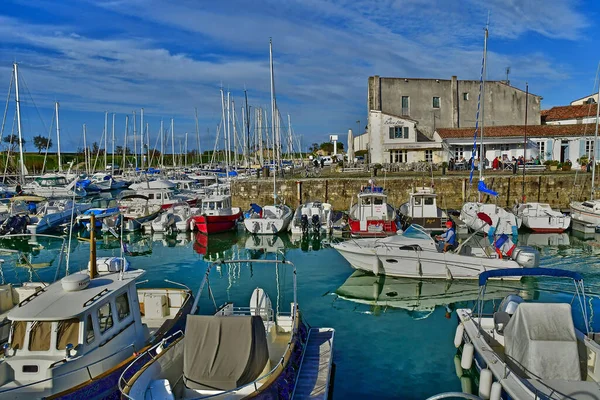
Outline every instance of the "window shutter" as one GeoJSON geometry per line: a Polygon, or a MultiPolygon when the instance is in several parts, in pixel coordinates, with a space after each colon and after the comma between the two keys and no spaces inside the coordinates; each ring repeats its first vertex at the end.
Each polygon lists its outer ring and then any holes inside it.
{"type": "Polygon", "coordinates": [[[394,139],[394,127],[390,127],[389,130],[389,137],[390,139],[394,139]]]}

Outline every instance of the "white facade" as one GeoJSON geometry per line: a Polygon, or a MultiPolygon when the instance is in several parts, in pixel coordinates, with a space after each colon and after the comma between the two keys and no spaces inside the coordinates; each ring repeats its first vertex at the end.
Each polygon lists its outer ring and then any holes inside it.
{"type": "Polygon", "coordinates": [[[573,106],[576,105],[588,104],[589,99],[591,99],[596,103],[598,103],[598,93],[596,93],[573,101],[569,104],[573,106]]]}
{"type": "Polygon", "coordinates": [[[366,133],[364,133],[353,137],[353,139],[354,149],[353,147],[354,152],[360,151],[364,151],[368,150],[368,143],[369,135],[366,133]]]}
{"type": "Polygon", "coordinates": [[[369,150],[371,158],[370,163],[408,163],[425,161],[436,162],[441,162],[444,158],[442,142],[430,139],[424,135],[419,133],[416,128],[417,122],[413,120],[399,117],[372,110],[369,113],[368,126],[368,130],[370,138],[369,145],[369,150]]]}

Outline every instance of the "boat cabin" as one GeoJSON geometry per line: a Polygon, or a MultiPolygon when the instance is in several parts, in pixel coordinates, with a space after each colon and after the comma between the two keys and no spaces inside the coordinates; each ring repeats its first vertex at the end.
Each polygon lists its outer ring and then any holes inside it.
{"type": "Polygon", "coordinates": [[[600,202],[596,201],[585,201],[581,203],[581,207],[589,209],[590,212],[600,212],[600,202]]]}
{"type": "Polygon", "coordinates": [[[354,218],[361,220],[386,220],[393,219],[394,215],[390,211],[387,202],[387,196],[382,187],[367,187],[362,189],[358,196],[358,202],[354,214],[354,218]]]}
{"type": "Polygon", "coordinates": [[[410,224],[415,223],[432,232],[443,230],[445,224],[448,219],[447,214],[440,209],[437,205],[437,195],[432,187],[416,187],[409,195],[409,201],[401,205],[400,212],[403,222],[403,229],[406,229],[410,224]]]}
{"type": "Polygon", "coordinates": [[[38,184],[39,186],[44,187],[63,187],[68,184],[67,180],[64,176],[60,175],[51,174],[47,174],[36,178],[34,182],[38,184]]]}

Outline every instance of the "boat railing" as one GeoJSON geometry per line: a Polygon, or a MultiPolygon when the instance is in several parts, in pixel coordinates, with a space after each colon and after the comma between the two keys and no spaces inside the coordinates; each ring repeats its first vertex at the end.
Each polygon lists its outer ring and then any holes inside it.
{"type": "MultiPolygon", "coordinates": [[[[112,357],[121,353],[129,351],[127,349],[135,350],[134,344],[131,343],[95,362],[59,375],[53,375],[52,377],[29,383],[24,383],[20,382],[18,387],[13,387],[2,390],[0,387],[0,396],[10,393],[22,390],[22,389],[42,384],[51,381],[68,377],[85,370],[86,371],[90,381],[92,381],[97,378],[91,374],[90,367],[99,364],[112,357]]],[[[57,365],[62,362],[68,362],[69,360],[65,358],[57,361],[52,365],[57,365]]]]}
{"type": "Polygon", "coordinates": [[[148,356],[154,361],[162,352],[157,351],[158,348],[164,349],[165,345],[169,345],[180,339],[184,337],[184,332],[180,330],[163,339],[143,352],[138,355],[123,371],[119,378],[118,383],[118,388],[122,395],[129,399],[133,399],[125,393],[125,389],[128,385],[128,381],[124,377],[132,367],[138,364],[138,361],[148,356]]]}
{"type": "Polygon", "coordinates": [[[482,400],[482,398],[478,396],[472,394],[461,392],[447,392],[443,393],[437,394],[426,399],[429,400],[436,400],[450,398],[459,398],[471,400],[482,400]]]}

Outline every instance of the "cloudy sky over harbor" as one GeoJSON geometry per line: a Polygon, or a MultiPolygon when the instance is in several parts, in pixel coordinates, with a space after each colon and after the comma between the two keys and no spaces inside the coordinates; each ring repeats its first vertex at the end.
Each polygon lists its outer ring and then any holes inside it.
{"type": "MultiPolygon", "coordinates": [[[[326,140],[329,133],[344,133],[360,119],[366,125],[367,79],[371,75],[449,79],[452,74],[462,79],[479,79],[483,42],[483,29],[489,14],[488,79],[505,79],[505,68],[510,66],[510,84],[523,89],[527,81],[531,92],[543,97],[542,108],[561,105],[593,92],[598,61],[598,40],[593,21],[599,18],[600,2],[564,0],[496,0],[482,1],[408,0],[403,1],[321,0],[201,1],[123,0],[65,1],[39,0],[5,0],[0,3],[0,87],[7,95],[14,60],[18,62],[22,79],[23,129],[26,140],[37,134],[46,135],[51,124],[54,100],[61,102],[61,141],[68,151],[82,146],[81,124],[86,123],[91,141],[101,139],[105,111],[116,114],[118,144],[122,141],[126,114],[144,107],[154,142],[161,119],[175,118],[175,135],[182,139],[186,131],[195,134],[194,107],[198,108],[203,149],[213,149],[216,128],[221,118],[220,86],[231,92],[238,109],[242,106],[244,87],[248,92],[250,106],[269,108],[269,37],[273,38],[277,98],[281,115],[290,114],[295,134],[302,136],[303,145],[326,140]]],[[[14,102],[10,104],[5,133],[12,131],[14,102]]]]}

